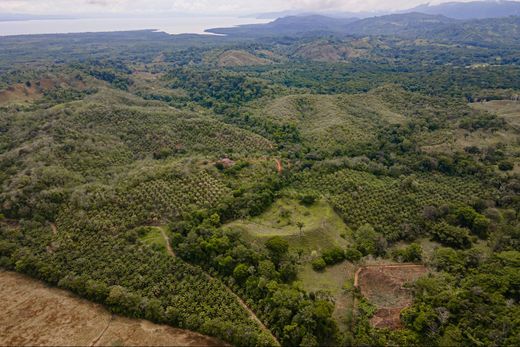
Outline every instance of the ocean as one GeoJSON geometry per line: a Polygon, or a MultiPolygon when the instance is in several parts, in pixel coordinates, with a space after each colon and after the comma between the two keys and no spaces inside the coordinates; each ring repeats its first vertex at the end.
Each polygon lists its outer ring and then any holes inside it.
{"type": "Polygon", "coordinates": [[[204,34],[204,30],[217,27],[228,27],[246,24],[251,24],[268,23],[271,19],[263,19],[236,17],[198,16],[194,17],[148,18],[91,18],[69,19],[35,20],[13,21],[0,22],[0,36],[24,35],[33,34],[75,33],[88,32],[99,32],[122,31],[153,29],[171,34],[204,34]]]}

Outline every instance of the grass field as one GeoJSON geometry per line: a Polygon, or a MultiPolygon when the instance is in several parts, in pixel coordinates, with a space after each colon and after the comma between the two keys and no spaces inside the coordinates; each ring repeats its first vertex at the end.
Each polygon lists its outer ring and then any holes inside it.
{"type": "Polygon", "coordinates": [[[348,243],[342,236],[348,236],[349,230],[342,220],[334,211],[330,205],[323,200],[318,201],[311,206],[305,206],[293,199],[285,197],[275,202],[267,211],[260,216],[245,220],[236,221],[227,225],[228,227],[235,228],[242,230],[245,237],[255,242],[263,242],[269,238],[275,236],[281,236],[286,238],[289,242],[292,249],[304,249],[304,256],[308,256],[314,251],[319,251],[336,245],[344,246],[348,243]],[[302,222],[304,225],[301,236],[297,224],[298,222],[302,222]]]}

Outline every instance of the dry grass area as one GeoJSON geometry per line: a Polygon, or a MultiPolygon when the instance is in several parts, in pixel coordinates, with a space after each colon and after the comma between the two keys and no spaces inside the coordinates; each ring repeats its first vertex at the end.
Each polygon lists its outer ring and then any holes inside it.
{"type": "Polygon", "coordinates": [[[355,285],[359,286],[362,295],[378,308],[371,320],[373,326],[379,328],[398,328],[401,326],[400,317],[400,312],[412,303],[412,296],[410,292],[404,285],[414,281],[426,273],[427,269],[422,265],[404,264],[396,264],[394,265],[376,265],[363,267],[358,270],[355,277],[355,285]]]}
{"type": "Polygon", "coordinates": [[[66,291],[55,288],[51,288],[40,282],[13,272],[0,271],[0,345],[5,346],[23,345],[40,346],[113,346],[117,345],[136,346],[224,346],[222,341],[185,330],[177,329],[164,325],[158,325],[144,320],[130,319],[113,315],[101,306],[79,298],[66,291]]]}
{"type": "Polygon", "coordinates": [[[224,52],[218,56],[218,66],[223,67],[245,66],[266,65],[272,63],[270,60],[264,58],[258,57],[248,52],[240,50],[229,50],[224,52]]]}
{"type": "Polygon", "coordinates": [[[493,101],[474,103],[470,104],[470,106],[476,109],[486,111],[497,114],[499,116],[504,118],[511,125],[517,129],[520,129],[520,101],[508,100],[493,100],[493,101]]]}
{"type": "Polygon", "coordinates": [[[11,86],[4,90],[0,90],[0,104],[18,103],[22,103],[26,102],[33,101],[41,97],[42,94],[33,86],[27,86],[21,83],[11,86]]]}

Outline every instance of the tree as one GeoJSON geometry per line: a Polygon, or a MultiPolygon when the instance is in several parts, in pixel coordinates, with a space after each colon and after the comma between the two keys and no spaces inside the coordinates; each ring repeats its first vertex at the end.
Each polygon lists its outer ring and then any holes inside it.
{"type": "Polygon", "coordinates": [[[248,272],[249,267],[245,264],[241,263],[236,266],[233,272],[233,276],[237,281],[242,282],[247,279],[247,278],[249,275],[249,270],[248,272]]]}
{"type": "Polygon", "coordinates": [[[288,241],[283,238],[279,236],[275,236],[266,241],[265,245],[275,263],[279,264],[282,259],[284,258],[288,251],[289,245],[288,241]]]}
{"type": "Polygon", "coordinates": [[[303,230],[304,226],[305,226],[303,222],[299,221],[296,224],[299,230],[300,237],[304,236],[303,235],[303,230]]]}

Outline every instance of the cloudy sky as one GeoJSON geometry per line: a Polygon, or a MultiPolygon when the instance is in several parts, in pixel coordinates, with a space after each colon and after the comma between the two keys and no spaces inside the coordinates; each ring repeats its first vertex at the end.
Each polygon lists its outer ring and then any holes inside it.
{"type": "MultiPolygon", "coordinates": [[[[0,13],[63,14],[96,13],[146,13],[182,12],[211,14],[226,13],[241,14],[261,12],[269,12],[285,10],[308,10],[312,11],[321,10],[363,11],[384,10],[396,10],[410,8],[428,2],[435,4],[454,0],[435,0],[431,1],[425,0],[0,0],[0,13]]],[[[462,2],[471,0],[458,0],[462,2]]]]}

